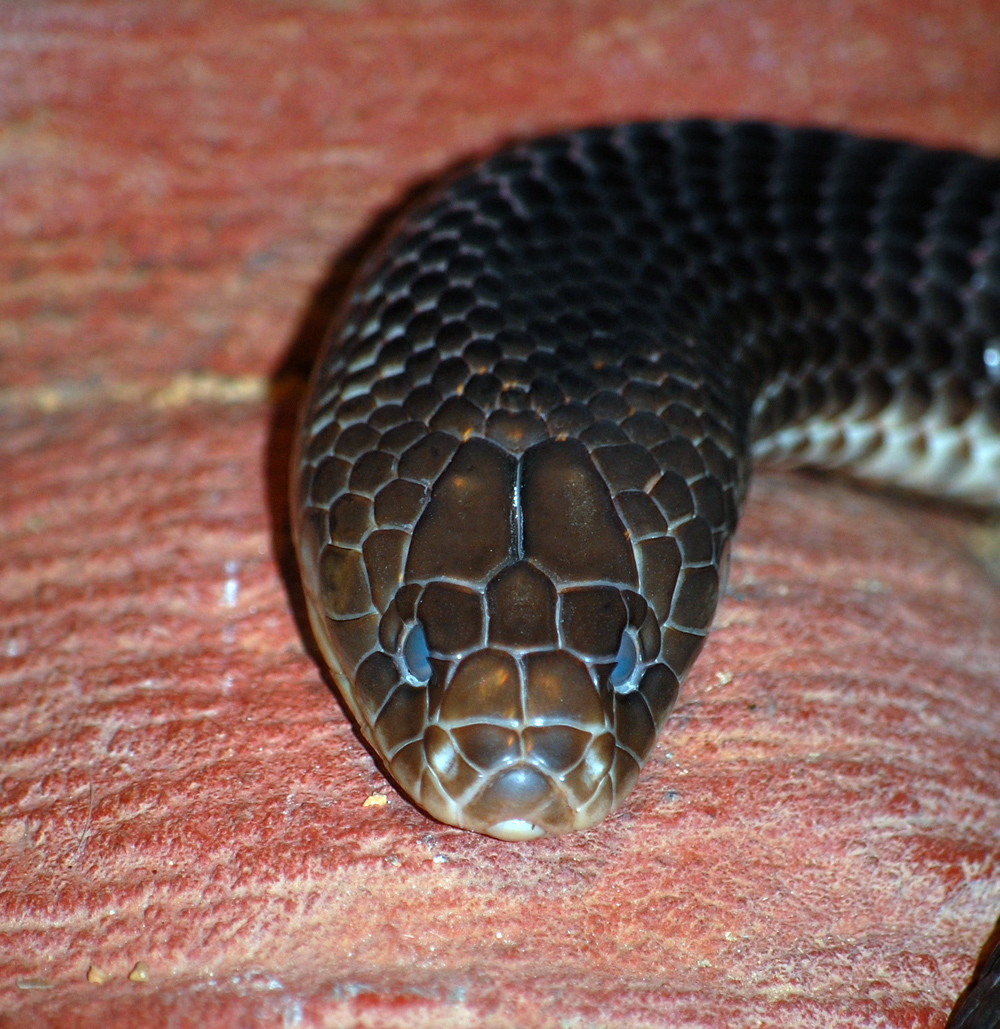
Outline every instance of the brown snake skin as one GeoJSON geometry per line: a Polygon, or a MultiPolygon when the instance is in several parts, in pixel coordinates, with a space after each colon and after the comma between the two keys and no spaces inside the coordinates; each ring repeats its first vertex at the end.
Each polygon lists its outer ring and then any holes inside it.
{"type": "Polygon", "coordinates": [[[423,809],[444,822],[511,840],[590,827],[627,797],[707,635],[725,579],[727,553],[754,460],[849,468],[852,474],[979,503],[1000,505],[1000,161],[829,132],[690,120],[579,131],[516,146],[450,180],[406,218],[364,271],[316,367],[293,469],[292,522],[312,627],[334,678],[363,735],[397,783],[423,809]]]}

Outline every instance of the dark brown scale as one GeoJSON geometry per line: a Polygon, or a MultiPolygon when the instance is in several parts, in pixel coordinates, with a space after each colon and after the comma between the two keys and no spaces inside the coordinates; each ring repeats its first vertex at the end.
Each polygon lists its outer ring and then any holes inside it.
{"type": "Polygon", "coordinates": [[[436,479],[431,498],[414,529],[406,569],[410,581],[426,580],[444,576],[472,582],[487,579],[515,554],[515,540],[509,512],[512,506],[516,469],[515,461],[491,442],[475,438],[459,446],[447,467],[436,479]],[[476,526],[473,538],[469,539],[468,526],[476,526]],[[463,548],[454,547],[454,542],[462,538],[463,548]]]}
{"type": "MultiPolygon", "coordinates": [[[[584,130],[512,147],[450,183],[405,221],[357,289],[317,367],[294,468],[293,519],[304,587],[316,636],[363,734],[407,793],[437,819],[510,840],[592,826],[625,799],[708,633],[753,458],[849,467],[857,474],[979,502],[1000,504],[1000,161],[821,131],[695,121],[584,130]]],[[[983,986],[987,1015],[952,1023],[971,1029],[997,1024],[997,976],[983,986]]]]}
{"type": "Polygon", "coordinates": [[[504,410],[494,411],[488,416],[485,437],[505,448],[510,453],[519,455],[535,444],[547,439],[546,425],[536,412],[529,407],[526,402],[525,408],[516,412],[504,410]]]}
{"type": "Polygon", "coordinates": [[[435,431],[441,431],[462,439],[467,438],[472,435],[482,435],[485,424],[485,420],[482,410],[471,401],[463,396],[449,396],[429,420],[429,426],[435,431]]]}
{"type": "Polygon", "coordinates": [[[360,552],[336,546],[325,546],[319,561],[319,578],[321,595],[318,599],[322,606],[320,610],[330,618],[347,618],[359,615],[367,611],[371,603],[371,599],[365,562],[360,552]]]}
{"type": "Polygon", "coordinates": [[[326,633],[338,638],[338,659],[356,668],[375,649],[378,641],[379,620],[377,615],[370,614],[358,617],[325,619],[326,633]]]}
{"type": "Polygon", "coordinates": [[[409,530],[416,522],[425,504],[427,497],[427,490],[424,485],[404,479],[396,478],[386,484],[376,495],[374,505],[375,520],[379,526],[395,526],[409,530]]]}
{"type": "Polygon", "coordinates": [[[470,588],[447,583],[432,582],[424,589],[417,611],[417,616],[425,627],[428,645],[431,651],[443,654],[454,654],[469,650],[482,642],[483,628],[483,599],[479,592],[470,588]]]}
{"type": "Polygon", "coordinates": [[[619,493],[628,490],[645,490],[659,477],[660,468],[647,449],[636,444],[628,444],[598,448],[591,454],[595,464],[613,493],[619,493]]]}
{"type": "Polygon", "coordinates": [[[352,546],[359,546],[369,531],[373,528],[372,503],[366,498],[347,493],[340,496],[331,506],[329,520],[329,534],[331,539],[352,546]]]}
{"type": "Polygon", "coordinates": [[[434,432],[424,429],[423,433],[404,451],[400,457],[397,468],[400,478],[424,484],[428,486],[432,485],[451,459],[459,444],[459,440],[445,432],[434,432]]]}
{"type": "Polygon", "coordinates": [[[352,470],[351,464],[344,460],[326,456],[317,467],[313,478],[306,483],[311,503],[321,510],[328,510],[334,500],[347,486],[352,470]]]}
{"type": "Polygon", "coordinates": [[[620,639],[627,622],[627,609],[618,588],[606,586],[593,586],[566,590],[561,594],[560,629],[564,645],[593,658],[613,659],[618,650],[620,639]]]}
{"type": "Polygon", "coordinates": [[[401,530],[380,530],[369,533],[364,541],[362,552],[367,573],[372,603],[379,612],[386,611],[394,596],[403,571],[409,541],[408,534],[401,530]]]}
{"type": "Polygon", "coordinates": [[[494,646],[517,648],[554,647],[557,643],[556,616],[557,592],[550,579],[532,564],[522,560],[500,572],[489,584],[486,591],[489,619],[489,642],[494,646]]]}
{"type": "Polygon", "coordinates": [[[521,502],[523,509],[523,553],[543,571],[564,581],[592,580],[636,584],[634,559],[623,527],[614,510],[609,489],[597,472],[583,446],[569,441],[546,441],[529,450],[522,460],[521,502]]]}
{"type": "Polygon", "coordinates": [[[629,534],[629,538],[634,541],[666,534],[667,526],[664,517],[648,494],[638,491],[620,493],[616,498],[616,507],[629,534]]]}
{"type": "Polygon", "coordinates": [[[447,685],[440,711],[441,719],[454,723],[472,722],[490,719],[513,724],[524,718],[518,667],[513,658],[498,649],[485,649],[468,656],[458,665],[447,685]]]}
{"type": "Polygon", "coordinates": [[[482,771],[487,772],[491,768],[515,760],[519,755],[519,745],[520,737],[516,731],[498,726],[479,724],[481,725],[460,726],[452,729],[452,736],[469,762],[482,771]]]}

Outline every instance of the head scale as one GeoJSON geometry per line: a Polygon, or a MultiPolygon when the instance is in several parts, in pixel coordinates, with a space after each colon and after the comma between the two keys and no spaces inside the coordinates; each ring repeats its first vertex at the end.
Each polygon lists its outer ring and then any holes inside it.
{"type": "Polygon", "coordinates": [[[459,438],[443,431],[417,430],[363,434],[366,450],[359,454],[340,443],[353,429],[343,429],[330,457],[304,467],[301,489],[307,513],[300,526],[298,548],[312,625],[331,670],[366,739],[413,801],[442,821],[505,839],[523,839],[588,827],[617,807],[631,789],[707,632],[719,586],[715,562],[689,568],[681,546],[646,492],[664,477],[653,459],[632,445],[602,445],[599,431],[568,440],[523,432],[459,438]],[[679,601],[686,578],[710,593],[708,605],[679,601]],[[648,524],[642,537],[640,507],[648,524]]]}

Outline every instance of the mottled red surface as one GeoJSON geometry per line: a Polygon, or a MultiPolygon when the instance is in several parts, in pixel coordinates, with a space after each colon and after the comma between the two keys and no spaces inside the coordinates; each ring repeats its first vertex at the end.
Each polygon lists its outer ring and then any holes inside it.
{"type": "Polygon", "coordinates": [[[295,384],[368,229],[422,177],[508,136],[597,120],[696,113],[751,115],[844,126],[1000,152],[1000,9],[992,2],[435,3],[149,2],[15,2],[0,9],[0,1007],[0,1026],[485,1026],[940,1027],[1000,910],[1000,592],[962,547],[964,524],[939,511],[802,476],[761,477],[747,509],[718,626],[627,808],[594,830],[554,841],[506,845],[432,824],[385,785],[307,653],[282,507],[295,384]],[[127,978],[141,960],[146,982],[127,978]]]}

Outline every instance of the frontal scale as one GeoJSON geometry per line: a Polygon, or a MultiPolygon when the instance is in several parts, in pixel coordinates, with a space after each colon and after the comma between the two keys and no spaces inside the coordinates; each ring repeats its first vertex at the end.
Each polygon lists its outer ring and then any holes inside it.
{"type": "Polygon", "coordinates": [[[691,122],[572,133],[513,148],[454,180],[408,219],[366,269],[315,370],[293,466],[292,521],[311,625],[335,681],[364,736],[397,784],[425,811],[447,823],[512,841],[584,828],[601,820],[628,795],[711,625],[753,453],[784,460],[850,466],[858,473],[978,500],[1000,496],[1000,226],[989,221],[1000,178],[996,162],[843,136],[752,125],[691,122]]]}

